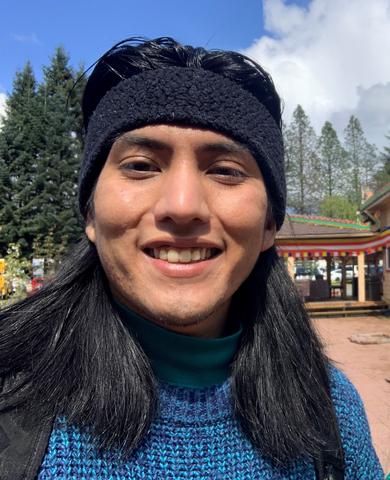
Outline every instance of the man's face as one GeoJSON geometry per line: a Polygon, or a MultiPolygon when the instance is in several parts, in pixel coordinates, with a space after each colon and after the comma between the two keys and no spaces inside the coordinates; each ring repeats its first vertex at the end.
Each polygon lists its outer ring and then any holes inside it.
{"type": "Polygon", "coordinates": [[[90,240],[95,243],[114,297],[130,309],[152,321],[174,331],[196,336],[217,337],[227,332],[226,320],[231,297],[250,273],[260,253],[273,245],[275,233],[274,223],[267,215],[267,196],[263,179],[255,159],[245,148],[220,133],[201,128],[160,124],[142,127],[124,134],[114,143],[96,185],[93,211],[89,214],[86,232],[90,240]]]}

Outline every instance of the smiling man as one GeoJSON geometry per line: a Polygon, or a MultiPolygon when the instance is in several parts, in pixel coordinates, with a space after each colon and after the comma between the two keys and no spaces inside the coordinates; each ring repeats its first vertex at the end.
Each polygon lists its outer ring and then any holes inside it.
{"type": "Polygon", "coordinates": [[[227,317],[232,295],[249,275],[260,253],[273,245],[276,230],[274,222],[268,211],[266,188],[258,164],[247,148],[223,135],[208,129],[197,127],[160,124],[145,126],[124,134],[114,142],[96,185],[93,212],[88,213],[87,236],[96,246],[114,298],[137,314],[168,329],[196,337],[215,338],[225,336],[229,328],[227,317]]]}
{"type": "Polygon", "coordinates": [[[378,480],[384,477],[372,444],[364,409],[356,390],[336,368],[331,367],[284,265],[275,250],[274,239],[284,220],[286,197],[280,99],[268,74],[252,60],[233,52],[208,51],[180,45],[168,37],[152,41],[128,40],[115,46],[98,61],[88,81],[83,100],[86,142],[79,184],[79,207],[86,220],[86,235],[66,261],[55,279],[34,295],[1,314],[0,367],[3,384],[0,424],[0,477],[10,479],[258,479],[378,480]]]}

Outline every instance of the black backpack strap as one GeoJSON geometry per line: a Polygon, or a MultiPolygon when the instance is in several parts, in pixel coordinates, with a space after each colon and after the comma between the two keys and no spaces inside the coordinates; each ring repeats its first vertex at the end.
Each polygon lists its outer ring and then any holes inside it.
{"type": "Polygon", "coordinates": [[[324,460],[315,460],[316,480],[344,480],[344,467],[337,467],[334,465],[336,458],[328,459],[327,460],[323,459],[324,460]]]}
{"type": "Polygon", "coordinates": [[[345,464],[342,443],[337,419],[334,409],[333,411],[332,419],[329,419],[329,424],[322,427],[325,433],[328,437],[328,442],[321,454],[321,458],[314,459],[314,463],[316,474],[316,480],[344,480],[345,464]]]}
{"type": "Polygon", "coordinates": [[[4,410],[0,415],[0,478],[10,480],[31,480],[35,478],[41,465],[46,450],[54,419],[43,419],[38,422],[28,411],[22,409],[16,410],[4,410]]]}

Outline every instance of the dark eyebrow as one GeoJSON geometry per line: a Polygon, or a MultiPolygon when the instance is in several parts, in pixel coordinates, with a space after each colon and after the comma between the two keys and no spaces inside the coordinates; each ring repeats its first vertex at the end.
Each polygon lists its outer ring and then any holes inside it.
{"type": "MultiPolygon", "coordinates": [[[[168,143],[161,140],[158,140],[129,132],[123,134],[114,142],[117,147],[124,146],[130,147],[137,146],[144,147],[153,150],[167,151],[170,153],[174,152],[172,146],[168,143]]],[[[222,141],[220,142],[215,142],[205,143],[201,145],[196,149],[197,153],[241,153],[250,153],[248,148],[236,141],[232,140],[227,142],[222,141]]]]}
{"type": "Polygon", "coordinates": [[[233,140],[229,142],[224,142],[206,143],[198,148],[199,153],[215,152],[216,153],[250,153],[247,147],[233,140]]]}
{"type": "Polygon", "coordinates": [[[119,137],[115,142],[115,146],[125,146],[129,147],[138,146],[147,148],[151,150],[161,150],[159,151],[166,150],[172,153],[172,147],[165,142],[159,140],[153,139],[128,132],[126,132],[119,137]]]}

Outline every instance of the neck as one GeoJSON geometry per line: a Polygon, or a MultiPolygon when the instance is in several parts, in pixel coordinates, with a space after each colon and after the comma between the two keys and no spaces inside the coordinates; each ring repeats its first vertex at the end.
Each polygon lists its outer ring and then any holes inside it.
{"type": "Polygon", "coordinates": [[[131,303],[118,292],[112,290],[112,293],[117,302],[137,315],[162,328],[181,335],[206,339],[215,339],[227,336],[235,332],[235,325],[232,326],[228,320],[228,316],[231,300],[231,298],[202,320],[194,320],[188,324],[180,324],[179,321],[163,322],[139,308],[135,305],[131,303]]]}
{"type": "Polygon", "coordinates": [[[116,302],[117,309],[125,326],[137,340],[147,356],[156,375],[162,381],[177,385],[195,388],[201,388],[217,384],[227,379],[230,373],[230,367],[236,354],[242,329],[240,325],[235,324],[236,328],[232,335],[216,339],[197,338],[167,330],[143,318],[116,302]]]}

